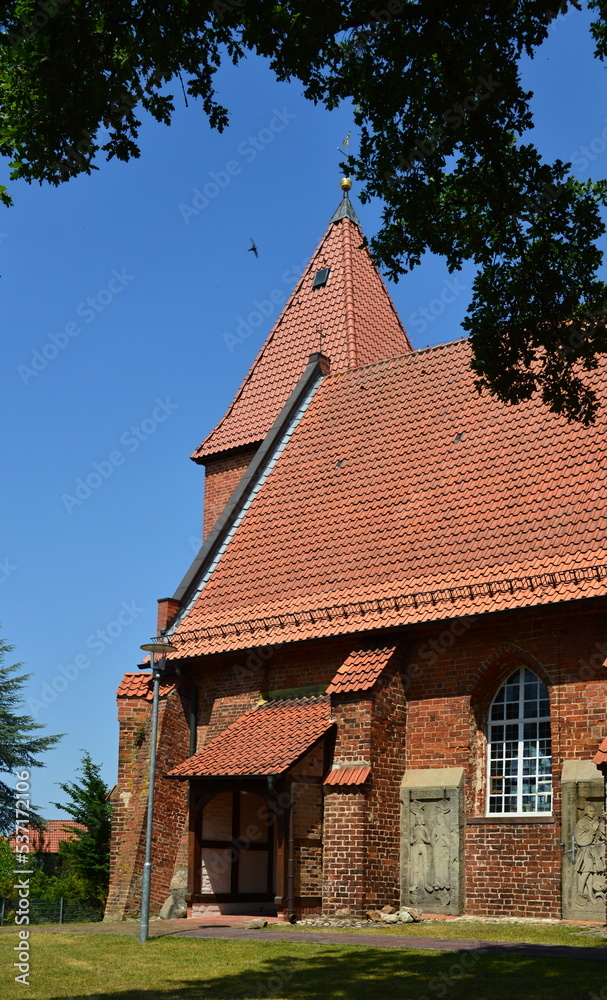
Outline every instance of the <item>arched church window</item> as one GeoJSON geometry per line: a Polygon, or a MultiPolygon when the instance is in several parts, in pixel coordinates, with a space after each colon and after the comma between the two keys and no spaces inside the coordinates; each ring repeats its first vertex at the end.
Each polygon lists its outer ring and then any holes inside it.
{"type": "Polygon", "coordinates": [[[511,673],[497,693],[490,707],[487,736],[488,744],[488,814],[543,814],[552,812],[552,796],[550,717],[549,698],[547,689],[538,676],[526,667],[522,666],[511,673]]]}

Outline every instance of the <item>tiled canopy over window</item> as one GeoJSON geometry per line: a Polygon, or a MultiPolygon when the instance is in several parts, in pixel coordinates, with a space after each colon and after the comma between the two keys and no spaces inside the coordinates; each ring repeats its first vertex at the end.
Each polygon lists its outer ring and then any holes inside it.
{"type": "Polygon", "coordinates": [[[489,769],[488,810],[489,814],[528,813],[551,813],[552,802],[551,757],[549,699],[546,687],[532,671],[525,667],[520,667],[511,674],[499,690],[492,704],[489,715],[488,734],[489,769]]]}

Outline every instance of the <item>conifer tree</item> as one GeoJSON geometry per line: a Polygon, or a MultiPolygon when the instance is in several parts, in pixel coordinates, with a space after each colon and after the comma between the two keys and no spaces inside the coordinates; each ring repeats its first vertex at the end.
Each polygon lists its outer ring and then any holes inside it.
{"type": "MultiPolygon", "coordinates": [[[[62,735],[48,736],[35,735],[43,726],[35,722],[31,716],[19,714],[19,709],[23,701],[22,688],[31,674],[18,674],[21,664],[5,665],[3,658],[15,648],[0,638],[0,774],[7,775],[7,780],[0,779],[0,833],[8,834],[15,829],[15,782],[9,782],[8,775],[17,772],[28,771],[32,768],[45,766],[40,756],[57,744],[62,735]]],[[[28,821],[35,826],[42,822],[37,812],[31,807],[28,821]]]]}
{"type": "Polygon", "coordinates": [[[94,764],[89,753],[84,750],[80,767],[81,781],[57,783],[69,800],[66,804],[52,802],[56,807],[69,814],[71,818],[81,825],[81,829],[71,829],[71,838],[61,842],[59,850],[61,856],[67,864],[68,871],[80,878],[87,888],[91,902],[104,903],[109,883],[109,868],[111,821],[111,808],[108,800],[109,788],[100,776],[100,765],[94,764]]]}

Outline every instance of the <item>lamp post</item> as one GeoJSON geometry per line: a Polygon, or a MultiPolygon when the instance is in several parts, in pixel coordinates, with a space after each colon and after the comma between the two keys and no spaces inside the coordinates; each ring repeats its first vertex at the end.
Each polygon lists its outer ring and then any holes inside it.
{"type": "MultiPolygon", "coordinates": [[[[143,875],[139,941],[143,943],[148,940],[151,878],[151,861],[153,818],[157,731],[158,721],[159,687],[160,677],[164,668],[167,653],[175,651],[175,647],[167,643],[152,643],[141,645],[141,649],[150,653],[153,687],[151,744],[150,751],[149,784],[148,795],[144,867],[143,875]]],[[[141,665],[139,669],[146,669],[146,665],[141,665]]]]}

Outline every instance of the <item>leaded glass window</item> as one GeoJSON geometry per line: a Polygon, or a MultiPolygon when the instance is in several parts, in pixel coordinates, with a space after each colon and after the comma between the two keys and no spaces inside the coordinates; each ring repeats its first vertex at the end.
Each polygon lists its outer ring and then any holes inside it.
{"type": "Polygon", "coordinates": [[[551,813],[552,805],[550,719],[548,691],[538,676],[526,667],[520,667],[509,676],[496,695],[490,708],[488,728],[488,810],[489,814],[551,813]]]}

